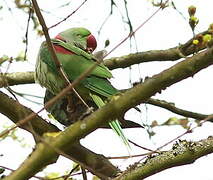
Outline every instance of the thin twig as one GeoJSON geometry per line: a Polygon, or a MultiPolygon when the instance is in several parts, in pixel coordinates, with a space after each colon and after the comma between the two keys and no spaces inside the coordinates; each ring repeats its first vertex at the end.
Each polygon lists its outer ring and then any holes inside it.
{"type": "Polygon", "coordinates": [[[193,130],[194,130],[199,127],[203,124],[207,122],[208,121],[213,119],[213,115],[210,115],[204,119],[197,125],[193,127],[186,130],[186,131],[175,138],[171,140],[163,145],[157,148],[156,150],[159,150],[171,143],[177,140],[186,134],[193,132],[193,130]]]}
{"type": "Polygon", "coordinates": [[[63,177],[65,179],[63,180],[67,180],[77,168],[79,168],[80,165],[78,164],[72,169],[71,170],[68,174],[63,177]]]}
{"type": "MultiPolygon", "coordinates": [[[[38,102],[35,101],[30,98],[25,97],[27,96],[36,98],[43,99],[43,97],[29,94],[21,93],[15,91],[8,86],[7,89],[7,91],[8,89],[11,94],[11,92],[14,93],[14,97],[15,95],[15,94],[30,102],[40,105],[44,105],[42,103],[38,102]]],[[[18,100],[15,96],[14,98],[18,101],[18,100]]]]}
{"type": "Polygon", "coordinates": [[[8,91],[14,98],[18,103],[18,100],[16,96],[13,92],[9,86],[9,84],[6,77],[5,78],[5,74],[7,74],[8,71],[11,63],[12,62],[12,58],[10,58],[10,60],[6,70],[5,73],[3,73],[2,72],[0,68],[0,73],[4,74],[3,75],[3,77],[2,75],[5,86],[5,89],[8,90],[8,91]]]}
{"type": "Polygon", "coordinates": [[[157,154],[164,152],[162,151],[157,151],[159,152],[153,151],[151,152],[145,153],[133,155],[123,156],[116,156],[112,157],[114,156],[110,157],[107,157],[107,159],[124,159],[135,158],[145,156],[154,154],[159,153],[157,154]]]}
{"type": "MultiPolygon", "coordinates": [[[[29,26],[32,13],[32,9],[33,8],[29,8],[29,16],[28,17],[26,30],[25,37],[25,42],[26,46],[25,47],[24,60],[26,60],[28,48],[28,38],[29,26]]],[[[30,3],[30,7],[31,7],[31,1],[30,3]]]]}
{"type": "Polygon", "coordinates": [[[150,148],[143,147],[132,141],[128,139],[129,142],[138,147],[145,150],[153,152],[155,150],[148,149],[150,148]]]}
{"type": "Polygon", "coordinates": [[[77,9],[76,9],[70,14],[66,17],[57,23],[49,27],[48,29],[50,29],[57,26],[58,25],[65,21],[75,13],[84,5],[87,0],[84,0],[77,9]]]}
{"type": "Polygon", "coordinates": [[[84,168],[84,167],[81,166],[82,173],[83,179],[83,180],[87,180],[87,176],[86,171],[84,168]]]}
{"type": "MultiPolygon", "coordinates": [[[[104,58],[114,51],[116,49],[122,44],[129,38],[131,37],[142,27],[153,17],[163,8],[161,7],[160,7],[148,18],[140,25],[133,31],[129,33],[130,34],[126,37],[119,43],[107,53],[104,57],[104,58]]],[[[168,0],[164,3],[166,4],[168,1],[168,0]]]]}
{"type": "MultiPolygon", "coordinates": [[[[67,177],[67,175],[62,175],[64,176],[59,176],[54,178],[50,178],[47,180],[57,180],[61,178],[65,178],[67,177]]],[[[83,172],[79,172],[71,174],[69,172],[70,175],[69,176],[74,176],[83,174],[81,173],[83,172]]],[[[88,172],[90,171],[86,170],[84,171],[88,172]]],[[[72,170],[73,170],[73,169],[72,168],[72,170]]],[[[66,179],[64,179],[64,180],[65,180],[66,179]]]]}

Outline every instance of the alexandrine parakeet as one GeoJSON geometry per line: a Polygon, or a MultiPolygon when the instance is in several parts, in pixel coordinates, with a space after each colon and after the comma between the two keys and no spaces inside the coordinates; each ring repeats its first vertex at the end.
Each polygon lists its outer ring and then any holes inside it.
{"type": "MultiPolygon", "coordinates": [[[[53,45],[58,59],[62,66],[64,72],[68,78],[71,83],[77,78],[89,68],[95,64],[96,59],[91,53],[96,49],[97,43],[95,38],[90,31],[84,28],[80,27],[81,28],[71,28],[60,33],[52,40],[53,45]]],[[[79,82],[79,84],[74,88],[85,101],[91,101],[96,104],[99,108],[105,105],[106,101],[112,96],[118,93],[118,90],[112,86],[108,79],[112,77],[112,75],[108,68],[102,64],[99,64],[88,76],[79,82]]],[[[61,91],[65,87],[66,83],[59,73],[57,68],[48,49],[47,42],[42,42],[38,55],[35,72],[35,78],[38,83],[42,86],[48,89],[51,93],[55,95],[61,91]]],[[[115,132],[121,138],[125,145],[129,146],[129,143],[123,132],[118,120],[113,120],[109,122],[110,126],[115,132]]]]}

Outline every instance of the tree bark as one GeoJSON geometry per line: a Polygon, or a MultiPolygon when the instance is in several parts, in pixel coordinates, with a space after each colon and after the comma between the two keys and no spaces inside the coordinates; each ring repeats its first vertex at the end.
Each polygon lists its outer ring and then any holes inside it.
{"type": "MultiPolygon", "coordinates": [[[[71,126],[66,129],[59,135],[49,142],[48,143],[51,148],[53,148],[46,151],[50,153],[45,153],[45,157],[42,156],[42,153],[39,153],[39,157],[41,162],[39,166],[37,165],[37,171],[43,168],[43,164],[44,160],[42,157],[46,160],[52,160],[57,154],[56,150],[66,151],[67,146],[72,144],[82,138],[110,120],[118,117],[129,109],[139,104],[147,101],[150,97],[172,85],[182,80],[192,76],[201,70],[213,64],[212,58],[213,56],[213,48],[211,48],[186,59],[180,62],[168,69],[147,79],[142,83],[132,88],[121,95],[121,96],[111,100],[108,104],[101,108],[96,111],[89,116],[82,120],[75,123],[71,126]]],[[[31,154],[31,156],[26,159],[24,163],[28,163],[32,168],[34,163],[38,163],[35,161],[34,156],[36,156],[37,151],[31,154]]],[[[13,175],[9,175],[7,179],[8,179],[13,175]]],[[[22,165],[18,170],[22,169],[22,165]]]]}
{"type": "MultiPolygon", "coordinates": [[[[113,176],[111,175],[115,174],[120,171],[119,169],[114,166],[102,155],[93,152],[84,147],[78,143],[77,143],[73,145],[67,145],[67,147],[65,153],[71,157],[74,161],[80,164],[85,167],[89,167],[90,171],[94,173],[95,174],[99,174],[100,177],[113,176]]],[[[30,109],[22,105],[5,94],[0,91],[0,112],[6,116],[12,121],[16,123],[32,112],[30,109]]],[[[28,131],[33,134],[36,133],[36,135],[41,137],[44,133],[49,132],[56,132],[61,131],[55,126],[47,122],[37,115],[34,119],[30,121],[30,125],[29,123],[22,126],[20,127],[28,131]]],[[[27,163],[23,164],[24,168],[22,169],[27,174],[23,174],[23,172],[15,171],[12,176],[12,179],[16,179],[19,177],[19,173],[21,174],[20,177],[22,179],[26,179],[36,173],[35,171],[31,172],[29,172],[28,167],[29,167],[27,163]]],[[[58,156],[57,154],[56,156],[51,159],[49,160],[51,161],[44,161],[43,167],[44,167],[49,164],[54,163],[58,156]]],[[[40,149],[46,151],[46,149],[41,149],[42,145],[39,145],[40,149]]],[[[38,159],[34,160],[38,161],[38,159]]]]}

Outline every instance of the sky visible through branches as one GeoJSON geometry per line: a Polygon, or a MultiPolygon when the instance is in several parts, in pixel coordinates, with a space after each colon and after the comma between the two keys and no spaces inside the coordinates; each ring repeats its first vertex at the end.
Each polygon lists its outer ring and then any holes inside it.
{"type": "MultiPolygon", "coordinates": [[[[109,57],[125,55],[133,52],[169,48],[185,42],[192,37],[192,33],[188,24],[187,7],[192,4],[198,7],[198,16],[200,21],[195,31],[197,33],[206,30],[211,21],[209,20],[213,15],[209,7],[213,4],[210,0],[203,2],[196,0],[186,1],[183,0],[179,1],[174,1],[176,6],[183,16],[172,8],[167,8],[160,12],[135,34],[137,46],[135,44],[134,40],[126,42],[110,54],[109,57]]],[[[77,26],[84,26],[91,30],[96,36],[98,40],[98,50],[103,49],[105,40],[110,39],[110,44],[107,48],[108,52],[125,38],[129,31],[129,26],[122,21],[125,10],[124,6],[117,1],[119,9],[114,6],[112,16],[108,18],[101,30],[100,36],[98,32],[103,22],[110,12],[110,3],[106,1],[97,1],[95,7],[92,1],[88,0],[80,9],[67,20],[56,26],[49,31],[51,38],[59,32],[67,28],[77,26]]],[[[183,81],[170,87],[160,94],[157,94],[155,98],[163,99],[172,102],[179,107],[196,112],[207,114],[213,113],[210,98],[213,87],[208,78],[211,77],[212,67],[209,68],[199,73],[192,78],[183,81]]],[[[4,8],[1,12],[2,19],[0,23],[4,29],[1,29],[1,38],[5,45],[0,47],[0,56],[6,55],[15,57],[26,48],[22,42],[26,31],[26,27],[28,16],[19,10],[12,8],[14,5],[10,2],[3,1],[4,8]]],[[[139,65],[135,65],[130,69],[118,69],[113,71],[114,78],[112,80],[113,85],[119,89],[124,89],[130,87],[129,78],[133,83],[141,79],[158,73],[174,64],[173,62],[153,62],[139,65]]],[[[115,139],[113,132],[106,130],[98,130],[81,141],[90,149],[108,156],[118,156],[127,154],[124,147],[120,144],[119,140],[115,139]],[[102,138],[98,139],[96,143],[90,144],[98,137],[105,137],[104,142],[102,138]],[[112,144],[117,144],[116,148],[111,148],[112,144]],[[106,149],[106,145],[110,147],[106,149]]],[[[182,127],[158,127],[154,129],[156,135],[150,139],[146,131],[140,129],[136,131],[126,130],[131,140],[151,149],[155,149],[163,144],[176,137],[185,131],[182,127]]],[[[207,164],[212,161],[212,154],[207,157],[199,160],[191,166],[175,168],[163,172],[149,178],[147,180],[164,179],[168,179],[172,176],[174,180],[187,177],[195,180],[211,178],[209,166],[207,164]],[[202,170],[202,174],[198,173],[202,170]]],[[[39,46],[43,39],[37,36],[36,32],[33,31],[33,23],[31,22],[29,28],[28,41],[27,62],[15,62],[11,64],[5,64],[1,69],[2,73],[8,70],[8,72],[26,71],[30,71],[34,70],[34,66],[39,46]]],[[[62,2],[49,3],[42,1],[38,1],[48,27],[54,25],[76,9],[81,4],[73,2],[67,6],[61,7],[62,2]]],[[[22,149],[9,138],[1,142],[5,148],[0,153],[5,155],[0,158],[0,163],[13,169],[17,168],[27,154],[31,152],[31,147],[22,149]],[[16,158],[12,166],[8,159],[14,160],[11,156],[15,147],[20,152],[20,156],[16,158]]],[[[150,124],[154,119],[161,123],[175,115],[171,113],[153,106],[147,106],[141,105],[142,114],[133,110],[126,114],[126,118],[136,121],[140,123],[150,124]]],[[[128,1],[129,16],[132,22],[133,30],[137,27],[146,19],[155,12],[157,8],[153,8],[149,2],[138,2],[137,7],[135,4],[128,1]]],[[[211,123],[207,123],[200,128],[197,128],[194,132],[183,137],[183,139],[196,140],[206,138],[211,134],[213,127],[211,123]]],[[[45,91],[38,85],[25,85],[23,86],[12,87],[12,89],[21,92],[43,96],[45,91]]],[[[37,112],[41,106],[27,101],[20,97],[19,101],[37,112]]],[[[135,159],[113,160],[116,164],[123,164],[122,168],[131,162],[135,161],[135,159]]],[[[25,138],[24,142],[32,141],[26,132],[20,131],[19,134],[25,138]]],[[[132,154],[140,154],[141,148],[135,148],[132,154]]],[[[61,158],[60,161],[69,166],[70,162],[61,158]]],[[[50,170],[59,170],[55,166],[51,165],[50,170]]],[[[42,99],[32,98],[41,103],[42,99]]],[[[47,118],[46,114],[42,113],[43,117],[47,118]]],[[[64,1],[65,4],[69,1],[64,1]]],[[[2,121],[8,123],[8,121],[2,121]]]]}

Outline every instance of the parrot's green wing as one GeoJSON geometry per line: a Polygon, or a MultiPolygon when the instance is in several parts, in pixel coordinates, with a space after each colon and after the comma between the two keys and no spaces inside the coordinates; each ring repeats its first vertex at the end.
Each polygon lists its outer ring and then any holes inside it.
{"type": "Polygon", "coordinates": [[[119,92],[118,91],[118,90],[112,86],[110,82],[106,79],[99,77],[92,75],[94,76],[90,76],[81,82],[83,83],[81,84],[84,84],[84,86],[96,93],[103,96],[108,98],[109,97],[119,92]]]}
{"type": "Polygon", "coordinates": [[[51,55],[48,49],[48,46],[45,40],[41,45],[41,47],[40,47],[37,59],[36,70],[38,70],[38,64],[43,62],[48,65],[49,70],[57,74],[58,74],[58,72],[54,61],[53,60],[51,55]]]}

